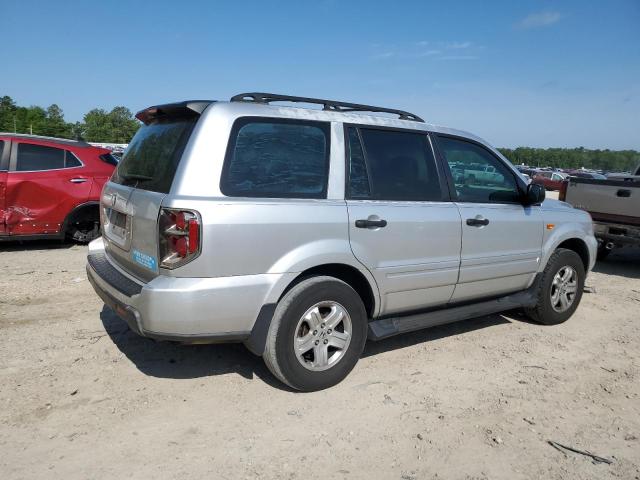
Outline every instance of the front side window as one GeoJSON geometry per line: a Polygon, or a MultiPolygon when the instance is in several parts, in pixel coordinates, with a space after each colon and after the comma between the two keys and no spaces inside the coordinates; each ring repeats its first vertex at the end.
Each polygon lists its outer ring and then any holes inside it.
{"type": "Polygon", "coordinates": [[[64,168],[65,164],[65,150],[53,147],[24,143],[17,143],[16,171],[38,171],[64,168]]]}
{"type": "Polygon", "coordinates": [[[434,158],[426,134],[381,129],[359,128],[364,155],[366,159],[366,167],[361,166],[360,142],[355,133],[349,132],[350,156],[350,174],[348,191],[352,198],[365,198],[394,201],[437,201],[443,198],[434,158]]]}
{"type": "Polygon", "coordinates": [[[519,202],[520,195],[514,175],[496,157],[480,146],[470,142],[449,137],[439,136],[438,143],[448,165],[454,182],[458,201],[465,202],[494,203],[512,203],[519,202]]]}
{"type": "Polygon", "coordinates": [[[318,122],[286,121],[288,120],[246,118],[237,121],[233,128],[220,186],[223,194],[229,196],[279,198],[326,198],[329,163],[329,131],[328,124],[318,122]]]}

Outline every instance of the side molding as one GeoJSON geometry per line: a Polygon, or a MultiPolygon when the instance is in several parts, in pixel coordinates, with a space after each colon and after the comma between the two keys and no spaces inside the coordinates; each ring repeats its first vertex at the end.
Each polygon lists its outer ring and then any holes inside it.
{"type": "Polygon", "coordinates": [[[524,307],[530,307],[536,304],[539,282],[542,275],[538,274],[531,287],[525,290],[495,299],[457,306],[453,306],[416,314],[376,320],[369,323],[368,339],[376,341],[400,334],[478,317],[524,307]]]}

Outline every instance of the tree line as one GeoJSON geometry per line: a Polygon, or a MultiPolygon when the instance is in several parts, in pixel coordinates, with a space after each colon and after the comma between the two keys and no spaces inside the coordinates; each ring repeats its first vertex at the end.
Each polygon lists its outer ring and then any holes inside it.
{"type": "Polygon", "coordinates": [[[98,108],[92,109],[84,115],[82,122],[65,122],[63,110],[57,105],[53,104],[46,108],[38,106],[18,106],[10,96],[1,96],[0,101],[0,132],[21,133],[82,140],[104,143],[128,143],[138,129],[140,124],[133,116],[130,110],[123,106],[117,106],[109,111],[98,108]]]}
{"type": "Polygon", "coordinates": [[[630,171],[640,163],[640,152],[635,150],[621,150],[617,151],[606,149],[587,149],[582,147],[574,148],[541,148],[519,147],[515,149],[499,148],[499,151],[515,165],[524,164],[533,167],[550,167],[568,169],[576,169],[583,168],[613,172],[630,171]]]}
{"type": "MultiPolygon", "coordinates": [[[[85,114],[82,122],[66,122],[61,108],[54,103],[45,109],[39,106],[18,106],[10,96],[2,96],[0,100],[0,132],[26,133],[104,143],[129,143],[140,125],[129,109],[123,106],[116,106],[111,111],[95,108],[85,114]]],[[[515,165],[523,164],[535,167],[581,168],[598,169],[609,171],[629,171],[640,163],[640,152],[633,150],[621,150],[621,151],[579,148],[541,148],[519,147],[515,149],[503,148],[498,149],[515,165]]]]}

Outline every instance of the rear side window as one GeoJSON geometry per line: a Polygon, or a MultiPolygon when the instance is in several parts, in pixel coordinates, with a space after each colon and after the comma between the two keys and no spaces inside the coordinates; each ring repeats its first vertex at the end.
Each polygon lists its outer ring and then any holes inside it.
{"type": "Polygon", "coordinates": [[[368,174],[364,154],[357,129],[349,126],[348,131],[349,159],[349,165],[348,198],[355,199],[366,199],[371,198],[368,174]]]}
{"type": "Polygon", "coordinates": [[[16,171],[38,171],[64,168],[65,164],[65,150],[53,147],[24,143],[17,143],[16,171]]]}
{"type": "Polygon", "coordinates": [[[389,130],[363,128],[359,129],[362,146],[359,140],[354,127],[349,130],[349,175],[348,194],[353,198],[399,201],[441,201],[443,197],[434,157],[426,135],[417,133],[389,130]],[[363,152],[366,162],[362,161],[363,152]]]}
{"type": "Polygon", "coordinates": [[[112,154],[110,153],[106,153],[108,154],[103,154],[98,157],[104,162],[110,165],[117,166],[118,164],[118,158],[112,154]]]}
{"type": "Polygon", "coordinates": [[[282,198],[326,198],[329,158],[329,128],[327,123],[255,118],[242,118],[235,123],[232,131],[220,185],[222,193],[227,196],[282,198]]]}
{"type": "Polygon", "coordinates": [[[82,164],[78,158],[72,152],[68,151],[66,151],[65,156],[65,167],[68,168],[74,167],[78,167],[82,166],[82,164]]]}
{"type": "Polygon", "coordinates": [[[115,183],[134,186],[141,189],[168,194],[183,152],[198,117],[183,118],[156,121],[148,125],[143,125],[137,132],[130,143],[112,178],[115,183]]]}

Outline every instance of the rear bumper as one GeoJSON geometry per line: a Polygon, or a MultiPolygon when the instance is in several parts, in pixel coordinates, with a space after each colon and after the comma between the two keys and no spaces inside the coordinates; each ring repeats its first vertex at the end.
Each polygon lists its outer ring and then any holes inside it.
{"type": "Polygon", "coordinates": [[[100,239],[91,245],[87,266],[87,276],[92,286],[101,299],[138,334],[155,339],[191,342],[240,342],[248,339],[262,307],[276,301],[280,290],[294,274],[269,274],[212,278],[191,278],[160,276],[145,284],[132,277],[117,267],[107,256],[100,239]]]}
{"type": "Polygon", "coordinates": [[[622,245],[640,245],[640,226],[633,225],[594,221],[594,233],[597,238],[602,241],[622,245]]]}

